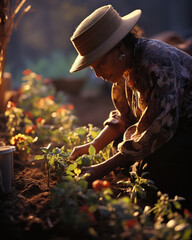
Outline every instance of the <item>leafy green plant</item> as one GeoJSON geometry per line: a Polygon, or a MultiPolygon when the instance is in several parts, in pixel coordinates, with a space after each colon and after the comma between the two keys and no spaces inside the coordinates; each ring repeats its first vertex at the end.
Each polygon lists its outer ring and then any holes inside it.
{"type": "Polygon", "coordinates": [[[68,169],[68,167],[71,163],[69,159],[69,157],[70,153],[64,151],[64,147],[59,148],[57,147],[56,147],[51,150],[51,144],[47,144],[49,145],[46,147],[41,147],[41,149],[43,153],[42,155],[37,155],[35,156],[35,160],[44,160],[45,166],[45,170],[47,181],[48,187],[49,185],[50,175],[50,171],[51,167],[55,172],[57,177],[60,178],[65,175],[68,169]]]}
{"type": "Polygon", "coordinates": [[[159,192],[157,203],[146,205],[148,188],[157,191],[155,184],[152,180],[145,178],[146,172],[141,173],[130,171],[128,180],[119,181],[114,185],[121,186],[124,192],[124,197],[116,196],[113,189],[107,178],[103,180],[98,179],[92,183],[92,188],[88,188],[88,183],[85,177],[89,174],[81,175],[81,167],[88,166],[99,163],[111,157],[112,143],[97,154],[92,144],[89,148],[89,152],[73,161],[70,158],[71,151],[76,146],[91,142],[100,134],[100,129],[90,124],[88,126],[76,127],[77,119],[74,113],[74,106],[63,101],[63,95],[57,96],[52,85],[47,85],[45,79],[29,70],[24,71],[24,82],[21,89],[21,94],[18,108],[14,103],[9,102],[6,113],[8,132],[11,137],[11,144],[15,145],[20,152],[31,153],[33,143],[38,139],[38,143],[42,143],[47,147],[41,147],[42,154],[35,156],[35,160],[43,160],[45,167],[45,174],[47,182],[50,187],[50,175],[53,177],[55,185],[55,175],[57,179],[57,184],[51,189],[52,205],[60,215],[65,231],[69,233],[78,233],[83,231],[85,238],[98,237],[108,229],[114,239],[123,239],[184,240],[189,240],[192,235],[192,215],[189,211],[185,210],[183,216],[180,202],[182,198],[177,197],[170,199],[168,195],[159,192]]]}
{"type": "Polygon", "coordinates": [[[146,197],[146,191],[145,186],[148,187],[155,189],[157,189],[154,182],[152,180],[144,178],[145,172],[141,174],[141,176],[138,175],[137,172],[133,171],[131,172],[130,173],[130,179],[126,181],[118,181],[118,184],[122,184],[126,186],[127,186],[127,188],[126,192],[129,193],[130,197],[130,198],[134,204],[137,204],[138,200],[138,197],[142,199],[145,199],[146,197]]]}
{"type": "Polygon", "coordinates": [[[95,164],[103,161],[102,155],[98,154],[95,154],[96,150],[95,149],[92,145],[89,147],[89,154],[84,155],[80,157],[75,161],[70,160],[70,157],[71,149],[67,149],[66,146],[60,147],[62,148],[56,147],[51,150],[51,143],[46,147],[41,147],[41,149],[43,153],[42,155],[37,155],[35,156],[35,160],[44,160],[45,166],[45,171],[48,185],[49,187],[50,170],[53,169],[59,181],[60,180],[64,177],[64,176],[68,178],[68,180],[73,180],[74,176],[78,177],[80,175],[81,171],[80,169],[84,166],[90,166],[91,164],[95,164]]]}
{"type": "Polygon", "coordinates": [[[21,132],[21,133],[25,133],[25,126],[32,125],[32,121],[25,115],[23,109],[16,107],[15,103],[14,103],[10,101],[7,104],[7,108],[5,112],[5,117],[7,117],[7,122],[6,124],[7,130],[10,136],[16,135],[17,134],[21,132]]]}
{"type": "Polygon", "coordinates": [[[152,235],[153,233],[155,239],[162,239],[169,240],[176,239],[187,240],[191,239],[192,234],[192,230],[191,219],[187,214],[183,216],[180,211],[181,209],[181,201],[185,199],[182,198],[177,196],[175,196],[174,200],[169,198],[168,194],[164,194],[160,192],[157,193],[158,197],[157,203],[155,203],[153,207],[146,206],[141,216],[140,215],[140,220],[144,227],[151,226],[152,226],[154,230],[153,229],[152,235]]]}
{"type": "Polygon", "coordinates": [[[169,194],[164,194],[159,191],[157,194],[159,198],[157,202],[153,208],[148,211],[148,213],[152,212],[155,214],[154,217],[156,221],[161,222],[163,221],[166,216],[166,219],[171,219],[173,216],[173,209],[172,211],[173,206],[177,209],[181,209],[181,206],[180,201],[184,200],[184,198],[176,196],[175,197],[174,199],[170,199],[168,195],[169,194]]]}

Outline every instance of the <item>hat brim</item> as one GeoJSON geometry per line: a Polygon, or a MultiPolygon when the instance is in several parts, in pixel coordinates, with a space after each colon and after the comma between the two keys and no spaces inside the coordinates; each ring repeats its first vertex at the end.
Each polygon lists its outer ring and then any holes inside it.
{"type": "Polygon", "coordinates": [[[122,18],[122,22],[118,29],[104,42],[97,48],[88,54],[84,56],[78,55],[75,60],[70,70],[71,73],[73,73],[81,70],[89,66],[109,51],[120,41],[126,36],[135,25],[139,19],[142,13],[140,9],[138,9],[123,17],[122,18]]]}

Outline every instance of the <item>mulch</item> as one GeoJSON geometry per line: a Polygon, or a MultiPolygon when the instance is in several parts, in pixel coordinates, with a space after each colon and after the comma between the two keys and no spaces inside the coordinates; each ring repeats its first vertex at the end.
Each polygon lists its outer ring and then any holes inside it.
{"type": "MultiPolygon", "coordinates": [[[[54,176],[51,178],[50,187],[48,187],[45,175],[44,166],[42,161],[32,161],[32,159],[25,160],[15,153],[14,154],[14,180],[11,193],[5,194],[0,194],[0,231],[2,240],[12,239],[16,240],[37,239],[52,239],[56,240],[63,239],[69,239],[66,234],[62,229],[62,225],[60,221],[59,214],[55,209],[51,208],[51,199],[50,190],[57,182],[54,176]]],[[[111,99],[103,95],[100,95],[96,97],[92,97],[70,96],[69,101],[74,104],[76,113],[79,119],[80,126],[90,123],[97,127],[102,128],[103,121],[108,117],[109,111],[113,109],[111,99]]],[[[0,145],[4,145],[8,144],[6,135],[1,122],[0,141],[0,145]]],[[[40,146],[36,146],[35,155],[41,152],[40,146]]],[[[77,239],[81,239],[79,235],[77,239]]]]}

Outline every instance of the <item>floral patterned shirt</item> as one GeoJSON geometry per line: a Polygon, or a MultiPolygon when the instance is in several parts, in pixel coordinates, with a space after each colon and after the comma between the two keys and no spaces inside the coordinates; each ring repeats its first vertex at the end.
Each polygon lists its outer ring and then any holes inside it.
{"type": "Polygon", "coordinates": [[[118,150],[132,161],[139,161],[147,157],[164,144],[174,135],[177,129],[180,118],[188,118],[192,117],[192,57],[185,53],[163,42],[156,40],[140,38],[135,46],[134,61],[130,72],[125,72],[122,80],[114,84],[112,88],[112,99],[116,110],[111,112],[109,117],[103,124],[108,125],[113,124],[124,129],[123,141],[118,145],[118,150]]]}

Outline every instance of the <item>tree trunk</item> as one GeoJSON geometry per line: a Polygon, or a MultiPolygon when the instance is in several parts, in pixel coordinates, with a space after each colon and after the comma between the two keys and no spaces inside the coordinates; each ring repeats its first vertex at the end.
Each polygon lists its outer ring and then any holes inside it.
{"type": "Polygon", "coordinates": [[[5,83],[3,78],[4,68],[5,55],[6,51],[5,47],[5,37],[6,39],[5,25],[6,17],[5,19],[6,3],[8,1],[4,0],[0,0],[0,112],[3,112],[5,109],[4,96],[5,98],[5,83]]]}

